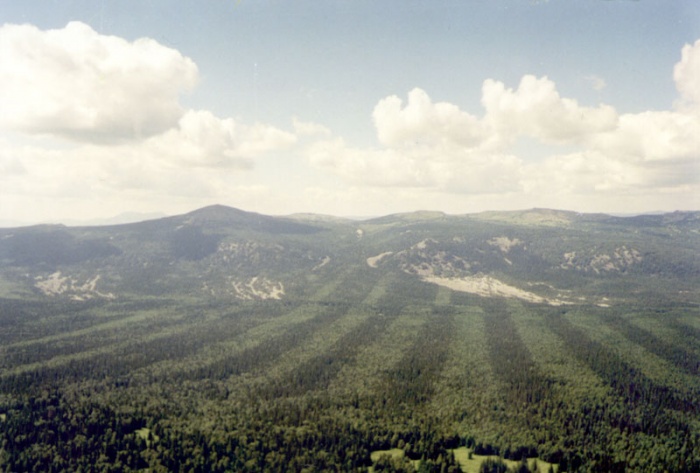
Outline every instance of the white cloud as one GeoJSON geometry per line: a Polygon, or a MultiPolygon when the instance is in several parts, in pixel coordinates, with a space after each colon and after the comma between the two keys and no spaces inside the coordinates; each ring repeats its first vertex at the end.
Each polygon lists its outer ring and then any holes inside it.
{"type": "Polygon", "coordinates": [[[602,78],[596,75],[590,75],[585,77],[585,78],[594,90],[599,91],[604,90],[607,86],[607,85],[606,81],[602,78]]]}
{"type": "Polygon", "coordinates": [[[340,138],[327,139],[309,147],[308,158],[312,165],[332,172],[354,186],[429,189],[433,191],[469,195],[498,193],[525,196],[545,195],[554,198],[576,195],[586,199],[594,194],[617,196],[663,191],[666,195],[700,190],[700,113],[687,105],[700,99],[700,40],[693,45],[684,47],[682,57],[673,74],[685,105],[676,110],[621,114],[608,105],[583,106],[573,99],[560,96],[554,82],[545,77],[524,76],[516,89],[507,88],[503,83],[489,79],[484,82],[482,90],[483,117],[474,116],[449,103],[434,103],[423,90],[416,88],[410,92],[406,103],[396,96],[389,96],[379,101],[372,114],[380,147],[361,149],[349,146],[340,138]],[[522,159],[512,154],[520,135],[542,144],[547,153],[522,159]]]}
{"type": "MultiPolygon", "coordinates": [[[[186,110],[178,103],[179,95],[195,85],[198,73],[196,65],[177,51],[164,47],[149,38],[131,43],[119,38],[100,35],[82,23],[71,23],[63,29],[43,31],[28,25],[7,25],[0,27],[0,126],[12,131],[4,133],[9,139],[0,138],[0,199],[4,209],[11,208],[11,202],[37,202],[37,209],[61,203],[69,209],[92,209],[94,216],[106,211],[116,213],[157,201],[152,210],[169,210],[182,201],[207,203],[219,201],[236,189],[243,189],[241,196],[256,186],[237,187],[237,170],[252,168],[255,159],[266,153],[287,150],[297,142],[297,135],[266,124],[246,124],[230,118],[221,118],[206,110],[186,110]],[[111,202],[113,210],[87,203],[93,202],[111,202]]],[[[17,207],[19,219],[24,208],[17,207]]]]}
{"type": "Polygon", "coordinates": [[[354,185],[384,187],[431,188],[471,194],[476,193],[509,192],[519,189],[519,179],[521,171],[521,160],[513,155],[455,149],[415,147],[369,149],[349,148],[341,137],[316,143],[307,150],[308,161],[314,166],[330,171],[354,185]]]}
{"type": "Polygon", "coordinates": [[[542,162],[529,165],[523,180],[526,193],[533,194],[541,193],[552,196],[569,195],[573,194],[586,195],[614,190],[619,191],[640,186],[643,180],[638,166],[627,164],[618,160],[610,159],[608,155],[594,151],[584,151],[570,154],[549,157],[542,162]]]}
{"type": "Polygon", "coordinates": [[[92,190],[147,189],[176,194],[197,186],[199,192],[206,193],[206,178],[196,185],[197,177],[215,175],[232,179],[226,172],[227,168],[252,168],[253,158],[265,152],[287,148],[295,141],[295,135],[264,125],[247,126],[238,124],[231,119],[222,120],[207,112],[190,112],[184,114],[177,128],[143,141],[110,146],[91,144],[58,150],[29,146],[17,147],[7,143],[0,150],[0,168],[16,169],[19,178],[26,182],[30,192],[50,193],[79,192],[89,195],[87,187],[91,186],[92,190]],[[189,180],[190,184],[182,185],[189,180]]]}
{"type": "Polygon", "coordinates": [[[608,155],[612,159],[630,162],[643,161],[656,161],[685,159],[696,160],[700,151],[700,116],[669,111],[648,111],[640,113],[620,115],[619,126],[611,132],[599,134],[591,139],[592,147],[608,155]]]}
{"type": "Polygon", "coordinates": [[[351,182],[372,186],[395,186],[408,187],[434,185],[434,177],[429,171],[429,162],[421,163],[414,158],[393,149],[384,149],[378,150],[353,148],[348,146],[341,137],[329,140],[317,142],[310,146],[307,152],[309,160],[311,164],[331,171],[351,182]]]}
{"type": "Polygon", "coordinates": [[[82,218],[81,209],[85,209],[85,216],[94,216],[114,214],[136,208],[152,210],[171,211],[174,207],[184,210],[192,209],[194,206],[223,201],[232,195],[250,193],[254,187],[246,175],[217,167],[193,166],[184,166],[166,156],[156,156],[152,154],[153,150],[144,144],[114,146],[86,145],[58,151],[33,147],[16,147],[6,144],[0,150],[0,168],[4,167],[2,156],[13,156],[22,166],[25,172],[14,174],[0,173],[0,201],[4,214],[13,214],[12,219],[21,220],[28,211],[36,211],[35,204],[55,208],[51,218],[82,218]],[[27,202],[32,202],[32,209],[27,209],[27,202]],[[11,206],[13,202],[21,203],[16,207],[11,206]]]}
{"type": "Polygon", "coordinates": [[[460,193],[509,192],[517,188],[520,169],[520,160],[514,156],[491,149],[496,136],[483,121],[461,110],[455,105],[443,102],[434,103],[423,90],[416,88],[409,93],[407,104],[394,95],[381,100],[374,109],[373,117],[378,139],[382,147],[371,149],[354,148],[338,137],[319,141],[309,147],[307,154],[312,165],[332,172],[355,185],[364,186],[445,189],[460,193]]]}
{"type": "Polygon", "coordinates": [[[481,144],[487,135],[488,131],[478,119],[461,110],[455,105],[443,102],[433,103],[427,93],[416,87],[408,95],[408,103],[402,109],[403,101],[396,96],[391,96],[381,100],[376,106],[373,112],[373,116],[378,138],[381,144],[392,147],[413,147],[417,145],[432,146],[450,146],[472,148],[481,144]]]}
{"type": "Polygon", "coordinates": [[[177,51],[163,46],[150,39],[144,38],[131,42],[117,37],[100,35],[84,23],[72,22],[62,29],[43,31],[31,25],[5,25],[0,28],[0,99],[3,111],[0,121],[2,126],[28,133],[50,134],[88,142],[113,142],[150,136],[164,131],[176,124],[183,112],[178,100],[180,94],[194,87],[198,74],[196,65],[177,51]]]}
{"type": "Polygon", "coordinates": [[[21,160],[17,158],[11,150],[9,144],[4,140],[0,139],[0,175],[7,176],[19,176],[26,175],[27,171],[21,160]]]}
{"type": "Polygon", "coordinates": [[[688,208],[700,193],[700,41],[684,47],[673,74],[680,98],[674,110],[619,113],[608,105],[586,106],[560,94],[554,82],[546,77],[524,76],[514,89],[492,79],[485,80],[481,91],[482,114],[474,114],[448,102],[434,102],[424,90],[415,87],[404,99],[391,95],[378,101],[372,113],[378,143],[373,147],[354,146],[322,125],[292,118],[292,131],[217,116],[207,110],[185,110],[178,97],[196,85],[197,65],[179,53],[146,38],[135,41],[100,35],[81,23],[72,23],[60,30],[41,31],[31,26],[0,26],[0,127],[13,130],[0,135],[0,198],[3,209],[16,209],[14,218],[20,218],[28,203],[46,210],[60,201],[72,208],[98,215],[137,208],[175,212],[214,202],[235,203],[254,209],[292,208],[293,201],[312,209],[325,205],[328,213],[362,214],[368,212],[407,210],[432,207],[455,212],[492,208],[555,206],[586,210],[602,210],[608,202],[622,202],[618,209],[669,208],[677,202],[688,208]],[[251,168],[263,154],[284,153],[263,163],[260,170],[242,174],[237,171],[251,168]],[[305,164],[324,173],[296,167],[305,164]],[[334,206],[320,204],[325,195],[334,206]],[[300,151],[307,161],[296,163],[300,151]],[[517,153],[522,147],[528,148],[522,157],[517,153]],[[301,180],[308,191],[299,190],[301,180]]]}
{"type": "Polygon", "coordinates": [[[174,163],[202,166],[251,168],[253,158],[267,152],[288,148],[296,142],[296,135],[267,125],[257,124],[250,126],[239,123],[232,119],[221,119],[206,111],[188,111],[180,120],[177,126],[160,135],[154,136],[146,141],[142,151],[150,156],[168,160],[174,163]]]}
{"type": "Polygon", "coordinates": [[[687,44],[682,48],[681,59],[674,67],[673,76],[678,90],[685,105],[700,107],[700,38],[692,45],[687,44]]]}
{"type": "Polygon", "coordinates": [[[546,142],[556,142],[565,143],[585,139],[593,134],[613,130],[617,124],[617,114],[611,106],[601,105],[596,108],[580,106],[575,100],[561,97],[557,91],[554,82],[545,77],[539,78],[526,74],[521,80],[517,90],[509,89],[501,82],[488,79],[484,82],[482,89],[482,104],[486,111],[486,121],[491,123],[504,140],[510,140],[520,134],[528,135],[546,142]]]}
{"type": "Polygon", "coordinates": [[[331,131],[326,127],[322,125],[316,123],[303,121],[297,117],[293,117],[292,122],[294,130],[297,135],[304,136],[327,136],[331,135],[331,131]]]}

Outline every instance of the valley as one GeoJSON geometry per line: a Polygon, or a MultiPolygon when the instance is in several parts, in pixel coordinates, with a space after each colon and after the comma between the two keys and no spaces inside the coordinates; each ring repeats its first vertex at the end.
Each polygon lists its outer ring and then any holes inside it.
{"type": "Polygon", "coordinates": [[[42,226],[0,229],[0,451],[0,471],[502,471],[500,464],[514,471],[700,471],[700,212],[620,218],[540,209],[454,216],[425,211],[358,221],[308,215],[272,217],[214,205],[188,214],[132,224],[97,227],[42,226]]]}

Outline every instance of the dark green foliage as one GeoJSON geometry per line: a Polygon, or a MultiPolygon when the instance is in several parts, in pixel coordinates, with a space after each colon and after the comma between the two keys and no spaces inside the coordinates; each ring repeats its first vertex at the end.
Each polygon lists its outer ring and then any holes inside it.
{"type": "Polygon", "coordinates": [[[504,395],[508,403],[515,404],[537,405],[551,396],[548,379],[544,378],[532,360],[529,351],[522,341],[513,323],[506,304],[503,300],[494,299],[485,301],[482,305],[485,311],[486,333],[489,342],[490,352],[490,362],[494,373],[506,388],[504,395]]]}
{"type": "Polygon", "coordinates": [[[434,214],[409,214],[362,222],[278,219],[216,206],[185,215],[141,224],[99,228],[49,227],[0,231],[0,418],[0,471],[204,471],[368,471],[375,451],[391,451],[374,462],[375,471],[459,472],[453,449],[468,447],[472,454],[500,457],[482,462],[481,471],[548,471],[532,457],[557,464],[559,471],[641,471],[700,472],[700,314],[697,303],[698,237],[695,213],[628,219],[544,211],[457,217],[434,214]],[[560,307],[454,292],[421,280],[420,271],[443,277],[487,276],[555,299],[560,291],[571,303],[560,307]],[[284,296],[277,300],[231,290],[265,280],[284,285],[284,296]],[[71,279],[65,292],[43,296],[34,283],[46,280],[51,270],[71,279]],[[374,268],[366,259],[388,253],[374,268]],[[81,288],[91,281],[98,286],[92,293],[81,288]]]}
{"type": "Polygon", "coordinates": [[[121,254],[121,250],[111,244],[104,238],[83,238],[77,237],[67,229],[53,226],[43,227],[20,228],[10,235],[0,239],[0,261],[13,266],[41,265],[43,267],[51,268],[61,264],[74,264],[97,258],[104,258],[121,254]]]}
{"type": "Polygon", "coordinates": [[[316,233],[322,231],[322,228],[314,225],[309,225],[285,218],[277,218],[237,209],[220,205],[213,205],[189,213],[181,217],[174,217],[190,222],[202,225],[245,228],[260,232],[278,235],[287,234],[296,234],[303,235],[316,233]]]}
{"type": "MultiPolygon", "coordinates": [[[[604,320],[614,328],[619,331],[626,337],[635,341],[649,351],[661,357],[666,359],[673,364],[682,368],[692,375],[700,375],[700,355],[679,346],[673,345],[660,339],[648,331],[636,326],[620,316],[611,315],[604,320]]],[[[693,332],[691,328],[685,330],[693,332]]]]}
{"type": "Polygon", "coordinates": [[[171,241],[173,255],[177,258],[181,258],[193,260],[199,260],[215,252],[221,237],[216,235],[207,235],[202,232],[201,228],[189,226],[177,230],[172,234],[171,241]]]}
{"type": "MultiPolygon", "coordinates": [[[[459,471],[450,450],[466,443],[479,455],[500,455],[515,460],[538,455],[560,465],[560,470],[633,471],[647,463],[671,471],[696,471],[700,466],[697,433],[687,419],[696,418],[697,398],[649,380],[616,354],[570,323],[560,310],[540,307],[542,316],[574,357],[592,368],[612,389],[611,396],[600,404],[594,398],[560,401],[560,389],[539,368],[515,326],[511,304],[478,298],[487,332],[488,358],[501,393],[495,406],[484,405],[506,428],[495,445],[474,441],[465,430],[459,435],[459,418],[441,416],[436,389],[449,381],[442,378],[455,339],[455,312],[432,303],[394,283],[390,292],[366,309],[370,314],[321,352],[273,376],[265,373],[283,364],[286,354],[305,346],[316,334],[353,317],[350,306],[341,303],[308,305],[312,317],[251,347],[224,358],[202,357],[208,347],[230,340],[299,312],[303,306],[267,303],[265,311],[251,318],[259,304],[163,307],[163,315],[148,323],[159,337],[148,337],[140,325],[119,324],[140,311],[134,307],[124,314],[117,304],[97,304],[76,313],[74,325],[45,325],[46,334],[62,335],[63,342],[42,343],[42,351],[17,351],[26,345],[6,343],[0,387],[0,444],[3,448],[0,458],[9,471],[49,471],[53,468],[74,471],[130,471],[145,468],[166,471],[303,471],[357,471],[367,468],[371,451],[402,448],[406,456],[378,461],[377,471],[459,471]],[[379,378],[365,380],[375,388],[336,395],[330,390],[343,370],[356,365],[359,354],[390,342],[385,336],[403,315],[421,321],[400,357],[388,364],[379,378]],[[400,293],[405,309],[383,315],[381,309],[400,293]],[[14,373],[12,367],[22,367],[41,359],[59,362],[14,373]],[[98,314],[116,324],[116,332],[100,329],[98,314]],[[251,375],[257,389],[238,388],[251,375]],[[92,338],[72,333],[93,326],[92,338]],[[100,354],[81,357],[81,346],[88,352],[103,347],[100,354]],[[533,433],[522,437],[521,429],[528,424],[533,433]],[[537,437],[540,427],[549,431],[547,436],[537,437]]],[[[63,313],[44,313],[41,304],[5,301],[1,314],[21,313],[24,321],[40,326],[63,313]]],[[[503,471],[501,462],[484,462],[483,471],[503,471]]],[[[357,296],[372,289],[359,284],[357,296]]],[[[7,316],[10,325],[19,319],[7,316]]],[[[329,294],[332,301],[341,291],[329,294]]]]}
{"type": "Polygon", "coordinates": [[[479,473],[507,473],[508,469],[507,465],[500,459],[492,459],[490,458],[483,461],[479,469],[479,473]]]}

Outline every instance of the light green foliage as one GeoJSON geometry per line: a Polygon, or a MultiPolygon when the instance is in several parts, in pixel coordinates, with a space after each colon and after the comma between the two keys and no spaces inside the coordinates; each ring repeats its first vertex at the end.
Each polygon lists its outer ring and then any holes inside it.
{"type": "Polygon", "coordinates": [[[379,450],[371,452],[370,458],[373,463],[377,462],[382,456],[386,456],[399,459],[404,458],[405,454],[404,450],[396,448],[392,449],[386,450],[379,450]]]}
{"type": "MultiPolygon", "coordinates": [[[[483,462],[489,459],[495,460],[499,458],[495,456],[478,455],[474,454],[467,447],[461,447],[452,451],[464,473],[478,473],[483,462]]],[[[557,465],[535,458],[529,458],[527,461],[528,467],[533,471],[546,472],[551,468],[555,472],[557,472],[557,465]]],[[[506,464],[508,468],[516,469],[522,462],[507,459],[500,459],[506,464]]]]}

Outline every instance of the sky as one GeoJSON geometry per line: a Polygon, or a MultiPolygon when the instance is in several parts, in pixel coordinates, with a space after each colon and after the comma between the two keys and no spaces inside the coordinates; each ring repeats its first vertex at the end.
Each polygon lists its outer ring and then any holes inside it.
{"type": "Polygon", "coordinates": [[[437,210],[453,214],[538,207],[621,214],[700,209],[700,3],[695,0],[572,0],[418,1],[214,0],[207,2],[161,0],[23,0],[0,0],[0,225],[90,222],[119,215],[134,219],[147,214],[179,214],[215,203],[272,215],[308,212],[344,216],[374,216],[419,210],[437,210]]]}

